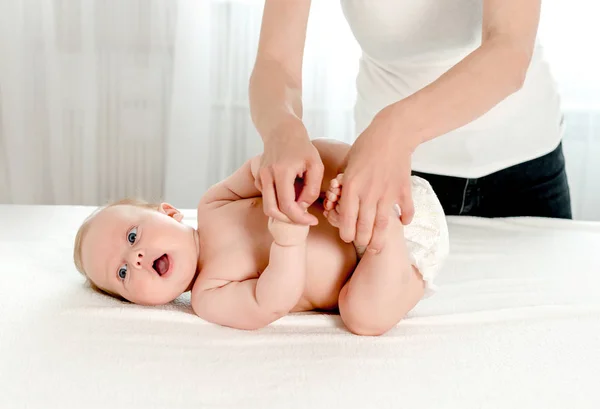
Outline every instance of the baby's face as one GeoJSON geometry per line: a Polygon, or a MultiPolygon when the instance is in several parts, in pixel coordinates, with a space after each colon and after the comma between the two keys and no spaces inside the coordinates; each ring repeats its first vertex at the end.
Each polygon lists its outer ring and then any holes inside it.
{"type": "Polygon", "coordinates": [[[106,208],[93,217],[82,243],[82,264],[89,278],[98,286],[121,296],[134,303],[146,305],[160,305],[170,302],[186,291],[195,277],[199,252],[197,235],[194,229],[181,223],[182,215],[170,205],[162,204],[159,211],[127,205],[119,205],[106,208]]]}

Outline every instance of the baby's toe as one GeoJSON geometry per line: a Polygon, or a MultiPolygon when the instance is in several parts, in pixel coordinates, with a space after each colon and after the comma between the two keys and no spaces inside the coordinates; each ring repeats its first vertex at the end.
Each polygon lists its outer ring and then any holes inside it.
{"type": "Polygon", "coordinates": [[[339,195],[334,192],[330,191],[327,191],[326,194],[326,199],[330,201],[335,203],[336,202],[339,200],[339,195]]]}
{"type": "Polygon", "coordinates": [[[331,187],[326,191],[329,192],[330,192],[337,196],[340,196],[341,192],[341,188],[340,187],[336,188],[331,187]]]}
{"type": "Polygon", "coordinates": [[[342,185],[343,178],[343,174],[338,174],[335,178],[330,181],[330,187],[335,188],[340,188],[342,185]]]}
{"type": "Polygon", "coordinates": [[[340,224],[340,217],[337,208],[336,208],[329,210],[327,215],[326,216],[329,223],[334,227],[339,228],[340,224]]]}

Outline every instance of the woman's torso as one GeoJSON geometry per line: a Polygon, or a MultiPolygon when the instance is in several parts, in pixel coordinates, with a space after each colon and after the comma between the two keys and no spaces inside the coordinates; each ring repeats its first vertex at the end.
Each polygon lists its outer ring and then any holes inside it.
{"type": "MultiPolygon", "coordinates": [[[[357,81],[357,100],[355,108],[356,131],[358,135],[367,127],[375,114],[381,109],[414,93],[435,80],[477,48],[481,43],[483,0],[341,0],[343,10],[350,27],[363,51],[357,81]]],[[[464,177],[478,177],[544,154],[556,147],[562,134],[562,120],[559,97],[554,82],[540,46],[536,44],[526,80],[521,90],[511,95],[485,114],[471,123],[421,145],[413,155],[413,168],[418,171],[464,177]]]]}

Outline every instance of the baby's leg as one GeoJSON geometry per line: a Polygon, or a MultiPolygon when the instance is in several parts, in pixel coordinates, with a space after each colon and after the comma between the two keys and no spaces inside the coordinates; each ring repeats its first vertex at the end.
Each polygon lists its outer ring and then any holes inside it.
{"type": "MultiPolygon", "coordinates": [[[[394,326],[422,299],[425,289],[425,284],[419,271],[411,264],[403,226],[394,210],[390,208],[390,221],[387,231],[387,239],[383,250],[378,254],[373,254],[357,248],[358,254],[364,253],[353,275],[341,290],[338,301],[341,318],[349,330],[360,335],[380,335],[386,332],[394,326]]],[[[325,214],[332,226],[339,227],[339,214],[336,208],[338,199],[341,194],[341,179],[338,175],[338,180],[332,181],[331,187],[327,194],[325,204],[325,214]]]]}

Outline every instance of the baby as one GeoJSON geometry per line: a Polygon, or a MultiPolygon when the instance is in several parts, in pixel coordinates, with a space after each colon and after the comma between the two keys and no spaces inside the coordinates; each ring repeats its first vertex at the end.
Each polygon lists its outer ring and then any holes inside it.
{"type": "Polygon", "coordinates": [[[248,330],[263,328],[288,313],[313,310],[338,312],[348,330],[359,335],[381,335],[393,327],[432,289],[435,276],[448,253],[448,232],[442,207],[428,182],[412,176],[412,190],[415,214],[411,224],[403,227],[396,212],[391,208],[385,248],[378,254],[364,253],[339,238],[337,203],[343,188],[343,175],[336,174],[350,148],[346,143],[315,139],[314,144],[321,156],[325,168],[321,196],[307,211],[315,215],[320,223],[314,226],[300,225],[269,219],[263,212],[261,193],[254,184],[261,156],[251,159],[229,177],[209,189],[202,197],[197,209],[198,221],[197,230],[182,222],[182,213],[169,204],[152,205],[133,201],[122,201],[103,208],[93,214],[83,223],[76,236],[74,256],[76,266],[96,287],[109,294],[141,305],[159,305],[168,303],[187,291],[191,291],[191,304],[195,313],[204,320],[225,326],[248,330]]]}

